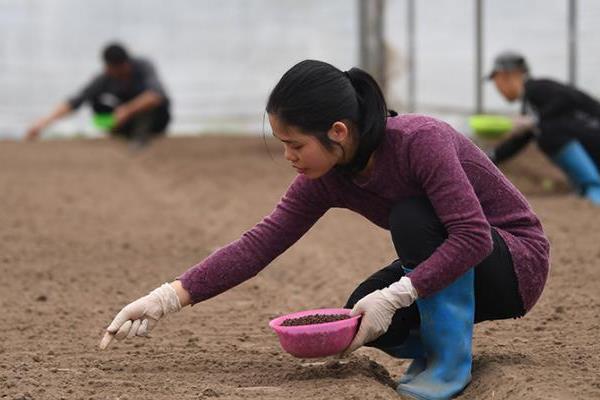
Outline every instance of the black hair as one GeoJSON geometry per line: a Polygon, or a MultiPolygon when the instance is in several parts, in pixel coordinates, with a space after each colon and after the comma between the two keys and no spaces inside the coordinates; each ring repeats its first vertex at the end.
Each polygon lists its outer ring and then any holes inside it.
{"type": "Polygon", "coordinates": [[[104,48],[102,52],[102,58],[106,65],[114,66],[122,64],[128,62],[130,58],[128,53],[124,46],[119,43],[111,43],[104,48]]]}
{"type": "MultiPolygon", "coordinates": [[[[345,72],[325,62],[313,60],[305,60],[295,65],[285,73],[270,94],[266,106],[266,112],[277,117],[284,123],[298,128],[304,133],[315,137],[329,150],[340,144],[330,139],[327,134],[334,122],[348,120],[354,124],[358,146],[353,158],[349,163],[336,167],[350,174],[354,174],[364,169],[371,155],[381,142],[384,136],[388,110],[382,91],[374,79],[366,72],[358,68],[353,68],[345,72]]],[[[390,115],[397,114],[391,110],[390,115]]]]}

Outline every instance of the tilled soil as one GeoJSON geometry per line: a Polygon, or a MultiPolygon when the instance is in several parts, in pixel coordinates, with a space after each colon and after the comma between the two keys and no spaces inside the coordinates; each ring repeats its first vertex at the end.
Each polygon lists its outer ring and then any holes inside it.
{"type": "MultiPolygon", "coordinates": [[[[339,307],[360,281],[396,258],[387,233],[347,210],[331,210],[304,238],[253,279],[221,295],[162,320],[150,338],[115,343],[106,352],[97,349],[103,330],[121,307],[174,277],[219,247],[235,239],[270,211],[294,176],[273,142],[272,159],[260,137],[207,137],[162,139],[140,153],[131,153],[124,144],[109,140],[44,141],[35,143],[0,142],[0,309],[0,399],[398,399],[393,385],[407,364],[372,349],[361,349],[348,359],[299,360],[283,352],[267,322],[277,316],[305,309],[339,307]]],[[[473,381],[460,397],[466,399],[600,399],[600,252],[599,243],[600,209],[569,193],[560,173],[532,148],[504,168],[514,182],[526,194],[542,221],[552,244],[552,269],[546,289],[537,306],[523,319],[477,324],[475,335],[473,381]]]]}

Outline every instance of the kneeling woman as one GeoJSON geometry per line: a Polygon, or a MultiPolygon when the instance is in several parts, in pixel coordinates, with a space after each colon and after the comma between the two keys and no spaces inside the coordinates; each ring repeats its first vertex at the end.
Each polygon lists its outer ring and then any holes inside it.
{"type": "Polygon", "coordinates": [[[266,109],[274,135],[283,143],[285,157],[299,173],[273,212],[239,239],[215,252],[171,283],[165,284],[123,308],[109,326],[100,347],[106,347],[111,339],[146,335],[163,315],[217,295],[254,276],[301,237],[330,207],[350,208],[391,233],[399,259],[361,283],[350,297],[348,305],[363,316],[359,331],[347,353],[367,343],[395,356],[415,359],[399,383],[398,392],[424,399],[446,399],[458,394],[471,380],[471,343],[474,322],[521,317],[532,308],[542,292],[548,272],[549,245],[539,221],[523,196],[476,146],[448,125],[432,118],[418,115],[390,116],[381,91],[371,76],[357,68],[344,72],[324,62],[308,60],[296,65],[285,73],[270,95],[266,109]]]}

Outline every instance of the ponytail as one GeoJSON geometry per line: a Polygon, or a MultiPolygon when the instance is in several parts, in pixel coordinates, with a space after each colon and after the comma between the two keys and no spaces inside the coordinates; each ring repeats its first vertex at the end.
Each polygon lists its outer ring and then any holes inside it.
{"type": "Polygon", "coordinates": [[[382,92],[379,86],[372,76],[360,69],[355,67],[344,73],[349,79],[355,91],[359,108],[357,148],[356,152],[352,160],[347,164],[339,167],[353,175],[365,168],[371,155],[380,144],[385,134],[386,121],[388,114],[387,106],[382,92]]]}

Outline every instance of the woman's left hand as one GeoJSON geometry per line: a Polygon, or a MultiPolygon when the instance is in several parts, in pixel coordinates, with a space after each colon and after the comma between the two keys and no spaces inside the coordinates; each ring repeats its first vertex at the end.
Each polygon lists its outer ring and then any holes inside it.
{"type": "Polygon", "coordinates": [[[397,309],[410,306],[417,299],[417,293],[409,278],[405,276],[395,283],[386,288],[375,291],[364,297],[355,304],[351,313],[352,316],[362,314],[360,326],[358,331],[352,342],[342,355],[345,356],[367,343],[376,339],[387,331],[391,323],[393,316],[397,309]]]}

